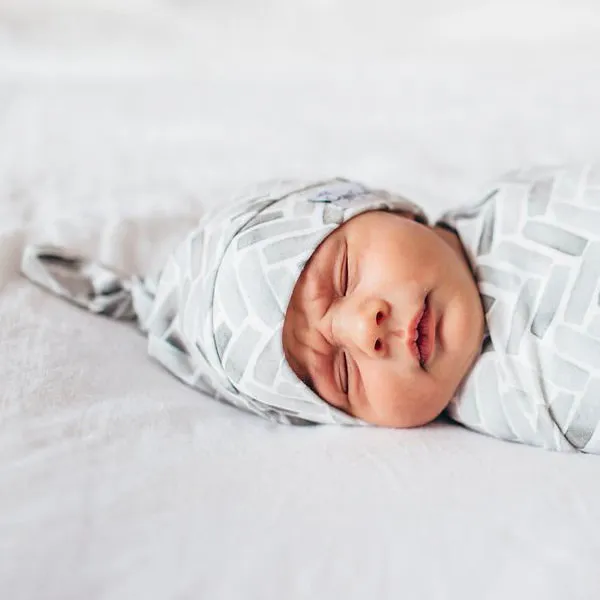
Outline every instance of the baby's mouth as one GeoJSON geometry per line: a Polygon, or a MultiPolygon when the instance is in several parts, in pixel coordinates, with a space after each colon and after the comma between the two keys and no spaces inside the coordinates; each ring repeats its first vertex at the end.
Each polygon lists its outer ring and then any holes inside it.
{"type": "Polygon", "coordinates": [[[413,345],[414,353],[419,362],[421,367],[425,367],[432,353],[435,331],[434,333],[433,327],[432,314],[427,296],[425,299],[422,313],[414,330],[413,339],[413,345]]]}

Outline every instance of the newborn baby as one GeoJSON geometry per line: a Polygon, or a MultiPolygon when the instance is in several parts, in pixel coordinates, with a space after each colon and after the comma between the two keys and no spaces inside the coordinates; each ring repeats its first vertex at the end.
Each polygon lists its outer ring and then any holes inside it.
{"type": "Polygon", "coordinates": [[[460,424],[495,437],[566,451],[600,452],[600,381],[595,370],[600,366],[600,311],[598,305],[600,246],[600,169],[586,166],[524,170],[508,174],[483,191],[474,206],[447,213],[432,227],[418,206],[399,196],[342,179],[305,184],[286,182],[269,184],[205,217],[175,251],[158,278],[128,278],[52,247],[26,247],[21,269],[33,281],[95,312],[137,321],[149,339],[149,353],[183,381],[235,405],[282,423],[330,423],[409,427],[427,424],[444,411],[460,424]]]}

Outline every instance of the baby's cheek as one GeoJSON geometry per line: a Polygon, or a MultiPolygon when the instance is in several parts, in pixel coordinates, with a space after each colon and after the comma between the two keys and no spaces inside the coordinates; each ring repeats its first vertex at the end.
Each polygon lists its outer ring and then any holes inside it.
{"type": "Polygon", "coordinates": [[[416,388],[411,388],[411,393],[406,395],[405,400],[399,408],[405,413],[405,417],[410,420],[408,427],[420,426],[425,425],[437,418],[447,405],[449,400],[447,391],[434,380],[430,375],[423,378],[422,384],[416,388]]]}
{"type": "Polygon", "coordinates": [[[367,421],[381,426],[403,428],[414,427],[424,425],[436,418],[447,405],[448,399],[431,376],[423,372],[418,372],[413,375],[400,378],[396,374],[382,373],[369,389],[369,402],[364,415],[357,415],[367,421]]]}

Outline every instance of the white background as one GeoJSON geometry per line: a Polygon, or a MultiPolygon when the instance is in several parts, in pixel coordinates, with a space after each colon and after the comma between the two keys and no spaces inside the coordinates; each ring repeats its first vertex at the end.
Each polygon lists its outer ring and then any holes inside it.
{"type": "Polygon", "coordinates": [[[0,594],[3,598],[112,599],[146,598],[259,599],[334,598],[589,599],[600,592],[600,458],[559,455],[500,442],[443,423],[418,431],[276,427],[221,405],[180,385],[145,356],[144,340],[128,327],[90,316],[34,288],[18,276],[19,255],[26,240],[65,244],[134,272],[158,265],[175,240],[203,210],[240,186],[271,177],[340,175],[391,188],[424,205],[433,217],[445,207],[476,199],[486,181],[506,168],[600,158],[600,7],[596,1],[372,1],[0,0],[0,594]]]}

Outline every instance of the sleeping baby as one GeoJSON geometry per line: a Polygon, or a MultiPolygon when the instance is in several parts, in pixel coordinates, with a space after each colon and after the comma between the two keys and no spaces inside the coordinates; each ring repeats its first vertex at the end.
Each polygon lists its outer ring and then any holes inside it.
{"type": "Polygon", "coordinates": [[[174,252],[158,277],[128,277],[54,247],[28,246],[23,255],[22,270],[32,281],[96,313],[136,321],[148,337],[149,353],[182,381],[238,407],[279,422],[294,424],[318,423],[410,427],[425,425],[443,413],[466,427],[498,438],[563,451],[600,453],[600,165],[519,170],[503,176],[478,195],[476,203],[444,214],[438,222],[430,225],[420,207],[400,196],[340,178],[312,183],[280,182],[267,184],[205,216],[174,252]]]}

